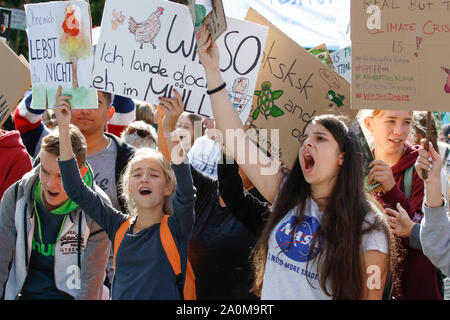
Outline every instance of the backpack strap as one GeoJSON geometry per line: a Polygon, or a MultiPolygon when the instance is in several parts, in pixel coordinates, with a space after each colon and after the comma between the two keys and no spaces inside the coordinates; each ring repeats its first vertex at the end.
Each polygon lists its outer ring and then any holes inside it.
{"type": "Polygon", "coordinates": [[[114,239],[113,250],[113,266],[115,270],[115,264],[117,252],[124,237],[127,230],[128,230],[131,223],[131,218],[129,218],[122,223],[119,228],[116,232],[114,239]]]}
{"type": "Polygon", "coordinates": [[[402,185],[402,191],[406,193],[405,194],[408,200],[411,200],[413,192],[413,179],[414,169],[414,165],[405,170],[403,174],[402,185]]]}
{"type": "Polygon", "coordinates": [[[450,153],[450,147],[447,147],[443,159],[442,158],[444,168],[445,168],[446,162],[448,157],[450,153]]]}
{"type": "Polygon", "coordinates": [[[184,295],[183,274],[181,268],[180,256],[174,240],[168,225],[168,215],[164,215],[160,227],[160,236],[162,245],[171,265],[176,277],[176,281],[181,298],[184,300],[184,295]]]}

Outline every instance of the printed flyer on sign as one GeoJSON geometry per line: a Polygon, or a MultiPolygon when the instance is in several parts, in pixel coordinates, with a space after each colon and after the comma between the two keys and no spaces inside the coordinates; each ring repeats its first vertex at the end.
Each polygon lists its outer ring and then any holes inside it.
{"type": "MultiPolygon", "coordinates": [[[[189,7],[171,2],[156,0],[146,4],[139,0],[124,1],[120,0],[107,0],[105,3],[100,36],[95,55],[95,66],[91,79],[93,88],[159,105],[159,97],[172,96],[172,89],[176,89],[182,95],[184,107],[186,111],[213,118],[210,100],[207,91],[204,69],[199,63],[196,41],[189,7]]],[[[228,29],[216,42],[220,51],[220,65],[229,94],[243,122],[247,120],[251,107],[251,102],[255,88],[268,28],[256,24],[229,18],[227,22],[228,29]]]]}
{"type": "Polygon", "coordinates": [[[62,94],[73,96],[70,101],[72,108],[97,108],[97,92],[90,88],[90,75],[93,68],[93,50],[91,36],[91,19],[89,5],[86,1],[60,1],[25,5],[30,65],[31,69],[32,91],[33,96],[31,108],[38,109],[52,108],[55,102],[57,88],[61,85],[63,89],[62,94]]]}

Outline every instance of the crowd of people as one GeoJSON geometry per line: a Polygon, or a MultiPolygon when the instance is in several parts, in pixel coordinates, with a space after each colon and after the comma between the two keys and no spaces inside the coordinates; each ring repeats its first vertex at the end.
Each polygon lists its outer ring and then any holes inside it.
{"type": "Polygon", "coordinates": [[[368,177],[369,183],[381,183],[377,192],[367,193],[364,188],[363,160],[359,141],[342,118],[331,114],[316,116],[305,126],[297,158],[291,169],[283,166],[251,141],[227,94],[219,65],[219,50],[204,26],[197,35],[198,55],[205,72],[215,121],[184,111],[182,98],[175,89],[169,97],[161,98],[158,106],[98,91],[98,109],[71,109],[70,96],[62,96],[60,87],[53,110],[31,109],[32,93],[27,93],[0,134],[0,296],[5,299],[148,300],[152,299],[301,300],[350,299],[443,300],[443,279],[450,274],[450,235],[449,200],[450,151],[448,125],[439,132],[433,119],[432,138],[426,141],[426,113],[390,110],[366,110],[359,113],[359,120],[370,138],[374,157],[368,177]],[[226,130],[235,130],[234,139],[224,139],[226,130]],[[256,163],[246,161],[249,153],[258,154],[256,163]],[[266,168],[274,168],[275,174],[262,174],[266,168]]]}

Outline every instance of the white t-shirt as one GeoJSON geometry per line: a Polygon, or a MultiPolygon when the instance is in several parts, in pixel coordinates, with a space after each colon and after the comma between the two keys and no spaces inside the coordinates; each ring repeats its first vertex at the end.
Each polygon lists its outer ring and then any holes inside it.
{"type": "MultiPolygon", "coordinates": [[[[305,209],[305,218],[303,222],[299,224],[296,230],[294,238],[294,242],[286,252],[280,252],[289,246],[290,242],[291,232],[296,212],[296,208],[290,210],[275,228],[270,237],[269,241],[261,299],[266,300],[328,300],[332,298],[326,295],[320,286],[318,269],[317,264],[313,258],[318,256],[323,245],[322,241],[318,241],[318,245],[314,248],[310,248],[311,243],[321,222],[323,212],[319,211],[318,205],[311,199],[308,198],[305,209]],[[306,268],[309,250],[314,250],[308,267],[308,271],[306,268]],[[309,284],[307,278],[309,278],[309,281],[314,287],[309,284]]],[[[388,240],[382,230],[375,230],[365,234],[364,233],[361,248],[361,253],[371,250],[376,250],[387,254],[389,253],[388,240]]],[[[366,220],[373,221],[374,217],[372,213],[366,220]]],[[[347,263],[344,261],[336,261],[336,263],[347,263]]]]}
{"type": "Polygon", "coordinates": [[[214,179],[217,179],[217,163],[220,157],[222,150],[221,146],[217,143],[205,135],[196,139],[192,147],[189,151],[187,155],[191,164],[199,171],[206,174],[214,179]]]}

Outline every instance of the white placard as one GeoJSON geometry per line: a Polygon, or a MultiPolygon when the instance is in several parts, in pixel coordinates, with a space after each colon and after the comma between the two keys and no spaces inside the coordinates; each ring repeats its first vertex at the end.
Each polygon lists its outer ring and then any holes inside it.
{"type": "Polygon", "coordinates": [[[32,109],[45,109],[54,105],[58,86],[61,85],[63,89],[63,95],[71,95],[72,99],[70,101],[72,108],[97,108],[97,92],[90,88],[90,76],[93,66],[93,50],[91,36],[91,20],[89,3],[82,1],[64,1],[24,5],[25,7],[31,77],[32,83],[32,109]]]}
{"type": "MultiPolygon", "coordinates": [[[[182,96],[185,110],[205,116],[212,117],[210,99],[206,92],[206,82],[204,70],[199,61],[191,16],[188,7],[171,2],[158,0],[147,3],[137,0],[107,0],[104,8],[100,38],[96,49],[94,70],[91,79],[92,86],[97,89],[159,105],[159,96],[172,96],[171,92],[173,88],[178,90],[182,96]]],[[[250,111],[259,69],[268,32],[268,28],[253,23],[227,18],[228,30],[216,41],[220,51],[220,64],[229,94],[244,123],[247,119],[250,111]]]]}

